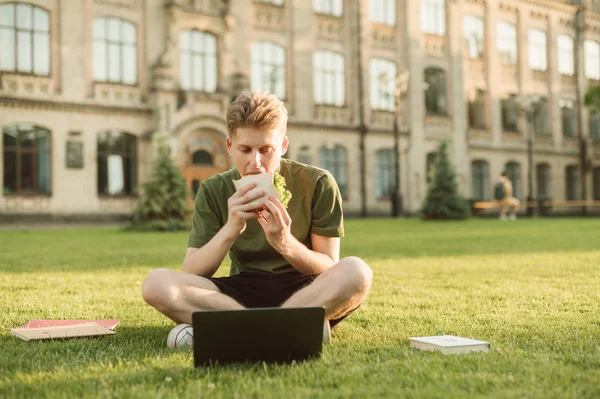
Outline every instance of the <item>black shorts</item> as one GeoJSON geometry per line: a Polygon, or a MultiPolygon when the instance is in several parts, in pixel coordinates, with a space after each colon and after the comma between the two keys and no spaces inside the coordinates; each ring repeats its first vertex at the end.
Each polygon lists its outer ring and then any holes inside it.
{"type": "MultiPolygon", "coordinates": [[[[215,284],[222,293],[232,298],[247,308],[272,307],[279,307],[297,291],[309,285],[319,276],[318,274],[308,275],[304,275],[297,272],[292,272],[279,274],[250,271],[244,271],[239,274],[227,277],[212,277],[208,279],[215,284]]],[[[332,327],[347,316],[334,320],[329,320],[332,327]]]]}

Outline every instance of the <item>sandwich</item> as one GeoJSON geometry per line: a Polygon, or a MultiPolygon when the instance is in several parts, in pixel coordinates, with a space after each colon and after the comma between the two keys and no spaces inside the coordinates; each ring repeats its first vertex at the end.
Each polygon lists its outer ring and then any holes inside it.
{"type": "Polygon", "coordinates": [[[288,204],[292,197],[292,195],[290,191],[286,189],[286,183],[283,176],[276,172],[267,172],[267,173],[247,175],[238,180],[233,180],[236,191],[256,181],[258,188],[262,189],[266,194],[263,196],[255,201],[267,201],[269,196],[279,198],[280,202],[287,208],[288,204]]]}

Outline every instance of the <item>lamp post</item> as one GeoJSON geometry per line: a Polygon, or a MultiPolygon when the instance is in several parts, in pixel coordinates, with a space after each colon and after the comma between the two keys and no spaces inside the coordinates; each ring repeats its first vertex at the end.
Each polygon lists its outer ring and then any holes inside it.
{"type": "Polygon", "coordinates": [[[534,201],[533,186],[533,125],[534,119],[537,115],[538,109],[539,96],[535,95],[527,95],[520,98],[521,106],[525,113],[526,119],[527,152],[528,166],[528,185],[527,206],[527,215],[531,217],[534,215],[535,207],[530,204],[534,201]]]}
{"type": "MultiPolygon", "coordinates": [[[[398,217],[402,212],[402,197],[400,193],[400,157],[399,140],[400,132],[398,122],[400,114],[400,106],[401,102],[405,97],[408,91],[409,75],[407,70],[395,77],[394,94],[393,93],[394,102],[393,122],[394,154],[394,183],[390,194],[391,204],[391,212],[393,217],[398,217]]],[[[393,95],[388,92],[381,90],[382,89],[388,87],[388,75],[384,73],[379,76],[380,83],[380,96],[389,98],[393,95]]]]}

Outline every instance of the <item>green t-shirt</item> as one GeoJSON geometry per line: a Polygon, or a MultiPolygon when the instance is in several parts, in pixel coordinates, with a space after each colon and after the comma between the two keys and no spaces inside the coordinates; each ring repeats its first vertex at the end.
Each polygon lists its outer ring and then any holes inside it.
{"type": "MultiPolygon", "coordinates": [[[[344,236],[342,204],[341,194],[333,176],[326,170],[282,158],[279,173],[285,178],[286,188],[293,194],[287,209],[292,221],[291,230],[294,237],[311,249],[311,233],[327,237],[340,237],[344,236]]],[[[235,192],[233,181],[241,178],[236,168],[214,176],[202,182],[196,197],[192,226],[188,242],[188,247],[200,248],[209,242],[226,223],[228,216],[228,200],[235,192]]],[[[283,273],[295,270],[268,242],[262,228],[256,219],[252,219],[247,222],[247,227],[230,249],[229,254],[232,262],[230,276],[249,270],[277,273],[283,273]]]]}

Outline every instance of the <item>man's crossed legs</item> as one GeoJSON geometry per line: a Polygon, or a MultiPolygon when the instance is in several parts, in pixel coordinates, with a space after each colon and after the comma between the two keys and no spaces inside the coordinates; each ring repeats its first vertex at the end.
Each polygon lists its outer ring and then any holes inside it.
{"type": "MultiPolygon", "coordinates": [[[[358,307],[365,300],[372,283],[372,271],[364,261],[356,257],[347,257],[319,275],[313,276],[291,275],[286,278],[290,292],[279,292],[276,299],[261,294],[261,286],[255,287],[256,297],[252,296],[252,287],[245,287],[242,281],[243,275],[227,278],[207,278],[182,272],[164,269],[158,269],[151,272],[142,285],[142,295],[146,302],[177,323],[191,323],[192,312],[202,310],[228,310],[243,309],[247,307],[263,307],[267,306],[298,307],[325,306],[325,311],[327,334],[329,330],[329,323],[334,325],[358,307]],[[237,277],[236,286],[232,289],[235,277],[237,277]]],[[[271,274],[265,274],[266,281],[270,279],[271,274]]]]}

